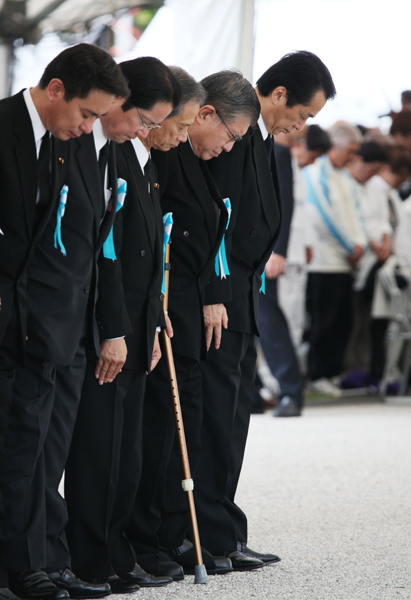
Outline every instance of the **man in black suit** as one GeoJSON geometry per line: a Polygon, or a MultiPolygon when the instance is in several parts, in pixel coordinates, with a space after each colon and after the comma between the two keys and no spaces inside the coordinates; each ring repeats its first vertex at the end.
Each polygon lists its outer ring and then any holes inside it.
{"type": "MultiPolygon", "coordinates": [[[[82,51],[77,47],[66,50],[51,62],[38,85],[0,102],[0,116],[2,143],[0,147],[0,185],[1,191],[0,216],[0,451],[3,445],[8,413],[11,401],[14,376],[17,363],[24,360],[27,306],[27,269],[31,261],[36,246],[55,208],[65,176],[68,150],[68,145],[58,141],[77,137],[89,130],[96,117],[105,112],[112,98],[100,85],[101,70],[98,65],[105,53],[97,48],[87,53],[85,45],[81,45],[82,51]],[[76,68],[74,78],[72,65],[80,58],[82,68],[76,68]],[[75,78],[78,85],[72,85],[75,78]]],[[[13,594],[7,589],[8,579],[0,548],[0,597],[12,598],[13,594]]],[[[0,496],[0,545],[4,546],[5,538],[4,507],[0,496]]]]}
{"type": "MultiPolygon", "coordinates": [[[[121,371],[109,385],[100,386],[96,374],[102,377],[102,369],[93,355],[88,362],[80,406],[65,476],[65,486],[69,517],[67,532],[74,570],[85,579],[109,580],[112,590],[126,592],[136,585],[147,587],[165,585],[173,580],[169,577],[156,577],[143,571],[136,563],[135,555],[124,534],[137,490],[141,465],[142,414],[146,374],[154,368],[161,355],[156,328],[165,325],[161,294],[163,267],[163,232],[157,180],[148,152],[140,140],[136,139],[117,146],[117,172],[128,184],[124,205],[118,213],[113,229],[115,257],[102,254],[99,261],[99,297],[96,310],[103,347],[109,346],[112,353],[121,353],[121,345],[127,345],[127,359],[121,371]],[[112,287],[120,290],[120,294],[113,295],[112,287]],[[80,485],[82,495],[77,494],[80,485]]],[[[129,83],[131,94],[128,102],[133,104],[136,115],[140,118],[139,137],[145,140],[179,104],[181,93],[178,82],[169,69],[159,59],[144,57],[119,64],[129,83]]],[[[104,131],[111,132],[118,130],[123,121],[121,113],[110,111],[101,119],[104,131]]],[[[111,366],[103,376],[112,380],[111,366]]]]}
{"type": "MultiPolygon", "coordinates": [[[[278,302],[278,278],[285,270],[288,243],[294,203],[293,188],[293,175],[290,149],[278,143],[275,146],[275,154],[278,172],[282,209],[282,219],[280,233],[272,254],[267,263],[265,269],[266,281],[265,294],[260,294],[259,319],[261,346],[270,369],[279,382],[280,388],[279,403],[274,412],[275,416],[300,416],[303,403],[303,388],[304,384],[295,350],[290,335],[287,321],[278,302]]],[[[253,400],[253,410],[264,404],[259,394],[259,386],[256,382],[253,400]]]]}
{"type": "Polygon", "coordinates": [[[202,437],[202,455],[196,483],[196,498],[199,523],[204,545],[214,553],[224,553],[235,557],[235,551],[265,564],[280,560],[276,555],[257,553],[247,547],[247,519],[242,510],[235,504],[234,499],[241,470],[248,430],[256,367],[255,337],[258,333],[258,310],[260,289],[264,291],[264,268],[271,255],[279,235],[281,206],[272,135],[303,128],[307,119],[316,115],[336,92],[329,71],[316,56],[308,52],[297,52],[286,56],[266,71],[258,81],[256,90],[261,106],[261,114],[258,125],[231,153],[211,162],[210,168],[223,194],[229,196],[233,204],[233,220],[230,240],[232,301],[227,303],[228,325],[219,348],[210,347],[208,362],[202,363],[204,406],[202,437]]]}
{"type": "MultiPolygon", "coordinates": [[[[54,572],[70,566],[64,532],[66,516],[64,502],[58,492],[58,486],[64,469],[74,423],[85,365],[84,338],[88,311],[93,312],[96,256],[110,230],[114,213],[107,214],[102,222],[105,209],[93,137],[89,134],[96,119],[107,112],[115,97],[128,96],[128,85],[117,65],[107,52],[87,44],[81,44],[60,54],[46,69],[37,87],[25,93],[31,97],[41,119],[41,108],[45,111],[44,125],[55,128],[62,139],[71,138],[70,155],[64,181],[68,189],[63,188],[58,206],[54,205],[28,269],[28,337],[25,347],[26,361],[18,363],[13,388],[10,415],[1,462],[0,479],[4,494],[7,517],[6,565],[10,573],[10,587],[16,594],[30,598],[69,597],[65,587],[69,588],[73,597],[93,597],[105,595],[110,592],[109,586],[88,586],[66,572],[64,582],[56,578],[55,585],[41,569],[48,567],[54,572]],[[59,106],[42,105],[42,99],[57,98],[59,93],[62,99],[59,106]]],[[[108,158],[110,174],[115,182],[115,157],[112,151],[108,158]]],[[[112,196],[116,202],[116,185],[112,196]]]]}
{"type": "MultiPolygon", "coordinates": [[[[201,359],[206,358],[207,340],[215,327],[218,336],[226,323],[226,312],[222,303],[230,292],[228,280],[215,270],[215,260],[227,225],[228,215],[221,195],[208,171],[206,161],[223,152],[231,151],[235,143],[257,119],[259,107],[255,93],[250,85],[238,72],[222,71],[206,78],[201,82],[207,93],[206,103],[202,106],[189,130],[189,139],[167,154],[168,174],[161,202],[162,213],[172,212],[174,222],[171,239],[169,313],[174,332],[172,343],[188,448],[191,471],[194,481],[199,460],[202,405],[201,359]],[[203,316],[203,307],[210,304],[210,314],[206,323],[203,316]]],[[[175,427],[170,395],[169,382],[165,361],[161,361],[154,372],[148,377],[144,413],[144,444],[142,477],[134,511],[127,534],[135,549],[139,560],[158,573],[170,572],[170,560],[160,551],[161,547],[166,549],[171,559],[183,566],[185,572],[192,572],[196,563],[191,542],[187,540],[190,524],[185,495],[181,486],[181,467],[179,453],[175,444],[175,427]]],[[[231,561],[226,557],[216,557],[207,552],[202,553],[207,572],[222,573],[232,570],[231,561]]],[[[163,153],[152,153],[160,174],[164,168],[163,153]]]]}
{"type": "MultiPolygon", "coordinates": [[[[305,295],[306,271],[305,264],[311,260],[312,250],[303,232],[306,225],[305,204],[305,189],[300,169],[312,163],[330,148],[329,135],[317,125],[312,125],[290,135],[281,134],[275,137],[275,148],[281,195],[282,205],[289,216],[283,218],[280,235],[273,252],[266,266],[266,294],[260,294],[260,312],[259,316],[260,342],[269,369],[279,383],[279,402],[272,414],[276,417],[300,416],[303,404],[303,391],[304,383],[298,362],[295,346],[300,342],[297,334],[302,324],[305,295]],[[282,303],[279,298],[283,284],[289,292],[283,292],[282,303]],[[290,334],[294,324],[293,341],[290,334]]],[[[261,384],[256,382],[253,400],[253,412],[264,412],[264,404],[259,392],[261,384]]]]}

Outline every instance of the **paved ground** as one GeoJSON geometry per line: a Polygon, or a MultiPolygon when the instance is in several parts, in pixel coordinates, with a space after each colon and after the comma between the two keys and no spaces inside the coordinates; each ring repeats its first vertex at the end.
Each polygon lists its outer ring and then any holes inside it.
{"type": "Polygon", "coordinates": [[[131,599],[176,600],[182,598],[193,600],[248,600],[252,599],[337,600],[373,599],[380,600],[411,599],[411,405],[368,404],[307,407],[303,418],[273,419],[270,413],[253,416],[238,500],[249,516],[249,545],[257,550],[271,551],[283,557],[281,562],[254,572],[211,577],[208,586],[193,585],[193,577],[158,590],[148,589],[137,592],[131,599]]]}

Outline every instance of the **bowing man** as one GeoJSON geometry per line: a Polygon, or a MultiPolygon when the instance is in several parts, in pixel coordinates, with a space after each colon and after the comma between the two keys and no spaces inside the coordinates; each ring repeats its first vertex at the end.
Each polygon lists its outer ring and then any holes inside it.
{"type": "MultiPolygon", "coordinates": [[[[6,563],[10,573],[10,587],[20,597],[31,598],[94,597],[110,593],[109,586],[87,584],[76,579],[70,570],[70,558],[64,532],[67,519],[65,503],[58,491],[67,458],[85,371],[85,334],[95,300],[96,258],[113,221],[114,213],[106,210],[92,131],[93,123],[108,111],[115,98],[128,96],[127,83],[119,68],[108,53],[92,45],[81,44],[62,53],[47,67],[38,87],[31,91],[33,100],[45,94],[62,98],[52,112],[45,111],[52,123],[59,118],[58,131],[62,137],[70,138],[69,159],[59,204],[53,206],[53,211],[33,256],[28,272],[28,320],[25,364],[20,363],[16,370],[10,416],[1,464],[0,478],[4,491],[7,519],[6,563]]],[[[109,180],[116,183],[114,154],[109,157],[109,180]]],[[[117,201],[116,188],[113,184],[113,200],[117,201]]]]}
{"type": "Polygon", "coordinates": [[[181,96],[179,85],[169,69],[157,58],[145,57],[119,64],[128,82],[131,94],[124,105],[110,110],[101,120],[103,132],[117,141],[117,175],[128,183],[123,207],[118,206],[110,247],[105,246],[99,260],[99,296],[96,310],[102,344],[101,358],[96,362],[96,353],[88,361],[78,416],[66,470],[65,485],[69,516],[67,532],[74,570],[87,580],[109,581],[113,591],[126,593],[144,586],[162,586],[173,581],[168,577],[155,577],[144,572],[136,563],[134,552],[124,535],[138,485],[141,458],[142,414],[146,372],[154,368],[160,356],[157,328],[165,325],[161,298],[162,268],[162,221],[155,174],[148,172],[148,152],[135,135],[145,139],[151,131],[161,127],[161,123],[178,104],[181,96]],[[125,351],[126,343],[128,352],[124,366],[125,351]]]}
{"type": "MultiPolygon", "coordinates": [[[[169,306],[169,314],[174,332],[172,343],[188,447],[191,470],[194,480],[199,459],[202,406],[202,380],[199,361],[207,356],[207,338],[214,327],[221,333],[221,327],[226,325],[226,314],[222,302],[230,292],[228,273],[216,272],[216,260],[228,222],[228,213],[221,194],[210,175],[206,161],[222,153],[231,151],[235,143],[258,118],[259,106],[254,90],[239,72],[223,71],[208,77],[201,82],[206,91],[206,100],[188,130],[188,140],[167,153],[168,172],[161,200],[162,214],[173,212],[169,306]],[[203,307],[210,304],[212,316],[205,327],[203,307]]],[[[176,562],[188,572],[193,571],[195,564],[194,550],[187,538],[190,527],[186,498],[181,486],[181,464],[175,441],[175,427],[171,403],[166,361],[162,360],[148,379],[144,411],[144,445],[142,478],[131,523],[127,534],[132,540],[138,559],[151,567],[158,573],[176,575],[176,562]],[[168,554],[160,552],[161,547],[167,549],[168,554]]],[[[203,557],[208,573],[223,573],[231,571],[231,561],[224,557],[213,557],[205,551],[203,557]]],[[[160,169],[158,178],[164,177],[164,152],[153,151],[153,159],[160,169]]]]}
{"type": "Polygon", "coordinates": [[[228,326],[218,350],[211,345],[207,362],[202,363],[204,410],[202,434],[202,454],[196,486],[196,497],[199,525],[204,545],[214,553],[223,553],[230,556],[235,570],[253,569],[279,560],[277,555],[257,553],[247,547],[247,519],[242,510],[235,504],[234,499],[241,470],[248,430],[256,366],[255,338],[258,333],[258,310],[260,290],[264,292],[263,275],[266,262],[268,278],[272,253],[280,231],[280,198],[272,135],[302,129],[307,119],[316,115],[336,91],[328,70],[318,57],[308,52],[297,52],[286,56],[266,71],[257,82],[256,90],[261,106],[259,123],[229,155],[223,155],[210,163],[210,168],[224,196],[229,196],[233,203],[231,251],[232,301],[227,304],[228,326]]]}

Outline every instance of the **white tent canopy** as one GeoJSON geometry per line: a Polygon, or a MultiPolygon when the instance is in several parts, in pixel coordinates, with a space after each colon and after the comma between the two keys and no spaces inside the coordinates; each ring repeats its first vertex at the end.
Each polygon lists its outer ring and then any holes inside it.
{"type": "Polygon", "coordinates": [[[166,0],[165,4],[158,12],[132,51],[125,57],[120,58],[124,60],[152,54],[167,64],[175,64],[182,67],[198,79],[227,67],[239,68],[250,80],[252,76],[254,38],[254,0],[166,0]]]}

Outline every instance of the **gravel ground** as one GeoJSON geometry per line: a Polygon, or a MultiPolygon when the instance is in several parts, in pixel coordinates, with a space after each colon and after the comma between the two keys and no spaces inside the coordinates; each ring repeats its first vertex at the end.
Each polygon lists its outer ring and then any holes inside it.
{"type": "Polygon", "coordinates": [[[211,577],[207,586],[193,585],[193,576],[159,589],[145,589],[124,598],[135,600],[172,600],[183,598],[194,600],[247,600],[251,599],[340,600],[368,599],[389,600],[411,599],[411,408],[408,404],[369,404],[307,407],[302,418],[274,419],[270,413],[252,416],[247,451],[237,500],[249,517],[249,546],[256,550],[274,552],[283,558],[281,562],[250,573],[238,573],[211,577]]]}

